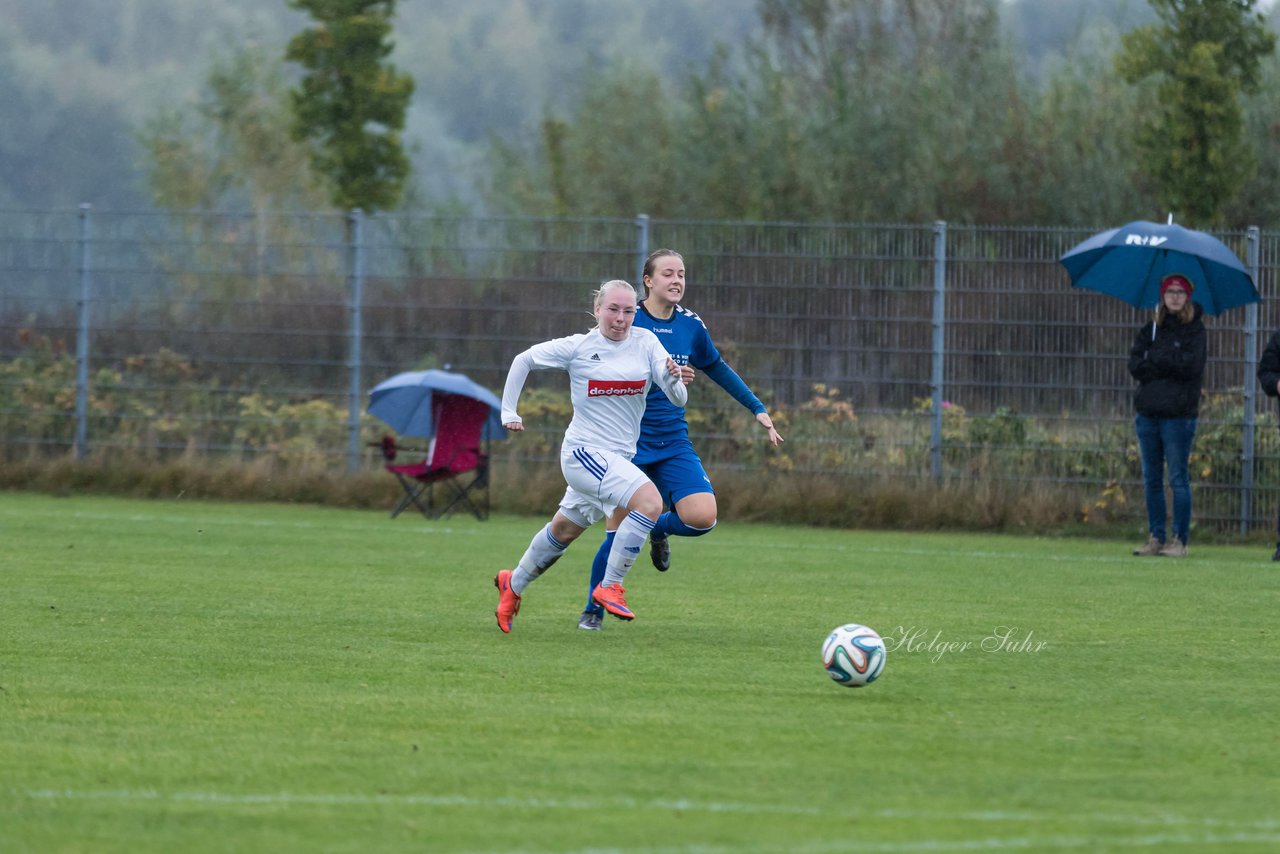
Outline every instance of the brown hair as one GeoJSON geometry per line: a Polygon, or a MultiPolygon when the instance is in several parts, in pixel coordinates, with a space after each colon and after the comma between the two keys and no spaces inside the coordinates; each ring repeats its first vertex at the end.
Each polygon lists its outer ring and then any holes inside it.
{"type": "Polygon", "coordinates": [[[655,269],[657,259],[666,256],[672,256],[684,261],[683,257],[680,253],[670,249],[659,249],[650,253],[646,259],[643,270],[642,283],[647,294],[650,287],[644,280],[652,276],[655,269]]]}
{"type": "MultiPolygon", "coordinates": [[[[1194,304],[1189,297],[1182,307],[1175,316],[1181,324],[1189,324],[1195,319],[1195,309],[1194,304]]],[[[1157,325],[1162,325],[1170,313],[1162,300],[1155,313],[1155,321],[1157,325]]]]}

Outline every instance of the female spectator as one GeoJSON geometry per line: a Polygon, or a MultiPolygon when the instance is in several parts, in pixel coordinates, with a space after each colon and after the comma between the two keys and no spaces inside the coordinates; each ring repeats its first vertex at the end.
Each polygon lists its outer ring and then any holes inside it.
{"type": "Polygon", "coordinates": [[[1128,370],[1138,382],[1135,425],[1141,456],[1149,535],[1145,544],[1133,551],[1136,556],[1186,557],[1191,515],[1191,492],[1189,480],[1189,456],[1195,435],[1206,354],[1206,333],[1201,306],[1192,301],[1193,284],[1187,276],[1171,273],[1161,281],[1161,299],[1152,324],[1145,324],[1137,331],[1129,356],[1128,370]],[[1173,505],[1172,535],[1167,537],[1164,471],[1167,465],[1173,505]]]}

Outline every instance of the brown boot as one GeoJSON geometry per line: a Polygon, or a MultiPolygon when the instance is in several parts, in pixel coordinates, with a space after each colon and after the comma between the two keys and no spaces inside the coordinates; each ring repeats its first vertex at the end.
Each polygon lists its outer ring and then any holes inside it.
{"type": "Polygon", "coordinates": [[[1133,550],[1133,555],[1138,556],[1159,556],[1166,545],[1155,538],[1154,535],[1150,535],[1144,545],[1133,550]]]}
{"type": "Polygon", "coordinates": [[[1159,552],[1160,555],[1166,557],[1186,557],[1188,552],[1187,547],[1178,537],[1174,536],[1168,542],[1159,552]]]}

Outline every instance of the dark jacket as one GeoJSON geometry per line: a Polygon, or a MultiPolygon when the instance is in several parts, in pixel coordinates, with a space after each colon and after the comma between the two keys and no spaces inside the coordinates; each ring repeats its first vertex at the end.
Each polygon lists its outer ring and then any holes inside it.
{"type": "Polygon", "coordinates": [[[1207,332],[1202,320],[1204,309],[1197,303],[1193,303],[1194,316],[1191,322],[1183,324],[1175,316],[1168,316],[1156,330],[1153,339],[1153,323],[1146,323],[1138,330],[1130,351],[1128,366],[1130,373],[1140,383],[1134,399],[1137,413],[1154,418],[1197,418],[1207,351],[1207,332]]]}
{"type": "Polygon", "coordinates": [[[1280,380],[1280,331],[1273,333],[1259,361],[1257,369],[1257,377],[1265,393],[1270,397],[1278,398],[1277,384],[1280,380]]]}

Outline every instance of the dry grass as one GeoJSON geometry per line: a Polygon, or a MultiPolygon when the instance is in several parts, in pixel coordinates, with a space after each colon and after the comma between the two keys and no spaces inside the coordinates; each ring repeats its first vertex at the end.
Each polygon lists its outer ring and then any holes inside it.
{"type": "Polygon", "coordinates": [[[377,470],[349,475],[341,468],[285,469],[266,460],[251,464],[182,460],[158,463],[119,457],[110,458],[97,456],[80,462],[69,458],[7,463],[0,472],[0,488],[32,490],[56,495],[101,494],[141,498],[188,498],[299,503],[354,508],[374,508],[392,505],[400,490],[386,473],[377,470]]]}
{"type": "Polygon", "coordinates": [[[777,475],[764,479],[737,472],[717,477],[717,491],[722,514],[744,519],[847,528],[927,530],[1058,531],[1076,524],[1083,496],[1074,490],[1048,491],[1029,483],[1000,481],[949,482],[940,486],[929,479],[880,479],[859,480],[847,477],[824,477],[800,474],[777,475]]]}
{"type": "MultiPolygon", "coordinates": [[[[1086,496],[1076,490],[1049,491],[1030,483],[1002,481],[951,482],[940,486],[927,479],[863,479],[817,476],[801,473],[769,474],[731,471],[714,473],[721,514],[723,518],[853,529],[956,530],[1059,532],[1078,526],[1079,509],[1086,496]]],[[[0,468],[0,488],[41,492],[55,495],[100,494],[144,498],[194,498],[239,501],[262,501],[373,509],[390,508],[401,494],[398,484],[378,467],[348,475],[342,461],[331,467],[286,467],[266,459],[251,463],[215,462],[187,459],[159,462],[116,456],[75,461],[69,457],[9,462],[0,468]]],[[[494,511],[539,516],[548,514],[557,504],[565,486],[557,464],[551,461],[536,463],[497,460],[493,473],[492,499],[494,511]]],[[[1131,525],[1111,526],[1128,531],[1131,525]]]]}

